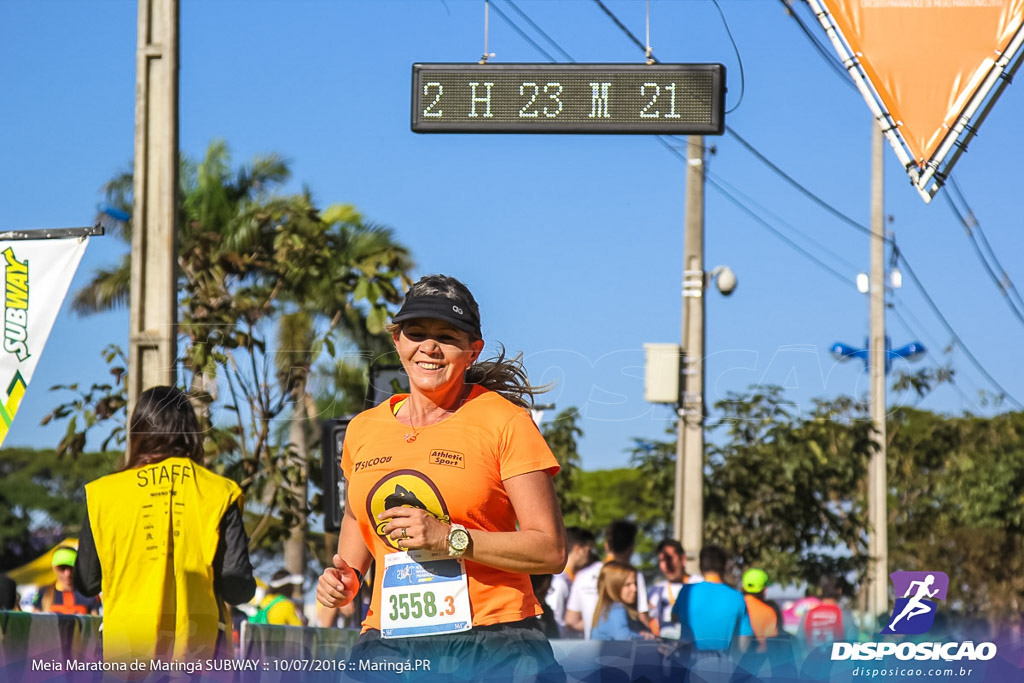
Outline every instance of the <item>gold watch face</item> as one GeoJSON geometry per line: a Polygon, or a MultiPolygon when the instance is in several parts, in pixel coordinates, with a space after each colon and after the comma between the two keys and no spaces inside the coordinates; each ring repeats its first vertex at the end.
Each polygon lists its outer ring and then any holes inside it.
{"type": "Polygon", "coordinates": [[[467,549],[469,544],[469,535],[467,531],[463,529],[453,529],[449,536],[449,545],[456,551],[463,551],[467,549]]]}

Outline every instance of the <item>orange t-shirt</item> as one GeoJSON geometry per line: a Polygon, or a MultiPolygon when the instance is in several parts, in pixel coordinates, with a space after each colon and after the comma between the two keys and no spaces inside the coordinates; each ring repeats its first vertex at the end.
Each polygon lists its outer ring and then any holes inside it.
{"type": "MultiPolygon", "coordinates": [[[[559,465],[528,411],[517,406],[496,393],[474,385],[469,397],[453,415],[436,424],[414,429],[399,422],[393,413],[394,406],[408,395],[399,395],[357,416],[348,426],[343,447],[342,468],[347,484],[347,496],[364,541],[374,557],[379,572],[384,565],[384,556],[397,550],[395,542],[377,532],[386,524],[377,520],[377,515],[393,505],[419,506],[445,522],[459,523],[471,530],[510,532],[516,530],[516,515],[504,487],[503,480],[534,471],[558,472],[559,465]]],[[[508,572],[469,560],[465,561],[474,626],[517,621],[542,614],[542,609],[533,592],[529,575],[508,572]]],[[[379,629],[381,582],[375,580],[369,611],[362,629],[379,629]]]]}
{"type": "Polygon", "coordinates": [[[776,612],[766,603],[751,595],[745,593],[744,597],[752,629],[759,644],[764,644],[767,638],[778,637],[778,624],[776,612]]]}

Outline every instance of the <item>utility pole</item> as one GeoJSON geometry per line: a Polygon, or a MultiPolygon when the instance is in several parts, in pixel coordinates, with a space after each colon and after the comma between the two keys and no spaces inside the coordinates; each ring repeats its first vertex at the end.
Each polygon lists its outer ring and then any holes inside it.
{"type": "Polygon", "coordinates": [[[704,136],[690,135],[688,141],[683,269],[682,344],[683,351],[676,459],[674,532],[686,551],[686,569],[689,574],[698,573],[698,558],[702,545],[703,518],[704,402],[704,281],[704,187],[705,183],[704,136]]]}
{"type": "Polygon", "coordinates": [[[173,385],[175,381],[176,335],[175,231],[177,214],[176,205],[178,182],[178,130],[179,0],[138,0],[135,138],[131,270],[128,411],[130,415],[141,392],[154,385],[173,385]]]}
{"type": "Polygon", "coordinates": [[[876,449],[870,459],[868,473],[868,512],[870,529],[869,542],[868,605],[872,621],[888,609],[887,504],[886,440],[885,329],[884,234],[883,132],[877,120],[872,127],[871,232],[870,282],[869,286],[870,310],[869,362],[870,372],[871,417],[875,431],[876,449]]]}

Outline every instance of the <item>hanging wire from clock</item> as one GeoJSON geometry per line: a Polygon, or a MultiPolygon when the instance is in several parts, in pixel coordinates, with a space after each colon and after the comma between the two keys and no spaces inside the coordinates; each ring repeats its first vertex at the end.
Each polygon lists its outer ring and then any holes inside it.
{"type": "Polygon", "coordinates": [[[651,21],[650,4],[650,0],[646,0],[646,29],[645,38],[646,46],[645,50],[646,62],[649,66],[654,63],[653,54],[650,37],[651,21]]]}
{"type": "Polygon", "coordinates": [[[489,19],[490,0],[484,0],[484,22],[483,26],[484,30],[484,48],[483,53],[479,61],[480,64],[486,64],[489,58],[495,57],[495,54],[488,51],[489,19]]]}

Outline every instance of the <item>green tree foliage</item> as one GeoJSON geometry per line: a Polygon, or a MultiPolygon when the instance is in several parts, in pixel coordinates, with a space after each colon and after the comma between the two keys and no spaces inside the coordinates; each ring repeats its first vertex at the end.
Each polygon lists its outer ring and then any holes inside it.
{"type": "MultiPolygon", "coordinates": [[[[866,466],[874,449],[866,405],[847,398],[815,402],[810,412],[798,412],[777,387],[763,387],[746,394],[732,394],[715,406],[715,420],[710,424],[705,467],[705,542],[725,546],[740,567],[761,565],[776,582],[815,582],[823,573],[838,573],[855,585],[863,579],[867,563],[866,466]]],[[[969,617],[1005,623],[1018,617],[1024,596],[1024,413],[1005,413],[989,418],[970,416],[952,417],[912,408],[894,409],[887,421],[889,570],[941,570],[950,575],[949,608],[969,617]]],[[[652,511],[666,529],[672,517],[675,450],[674,440],[637,442],[632,454],[640,490],[624,469],[587,474],[580,481],[600,509],[610,501],[610,515],[625,513],[641,522],[641,510],[652,511]],[[610,490],[596,491],[590,479],[618,482],[636,498],[625,505],[610,490]]],[[[927,392],[936,381],[949,381],[938,374],[918,373],[919,381],[905,386],[927,392]]]]}
{"type": "Polygon", "coordinates": [[[860,575],[865,569],[866,554],[864,486],[867,464],[874,449],[871,424],[862,405],[845,398],[829,401],[817,400],[808,415],[797,413],[778,387],[766,387],[745,396],[731,395],[716,405],[720,415],[712,432],[725,432],[725,438],[711,441],[708,448],[708,475],[705,485],[705,539],[729,549],[738,559],[739,566],[764,566],[779,583],[804,581],[815,585],[823,573],[860,575]]]}
{"type": "Polygon", "coordinates": [[[949,418],[922,410],[900,409],[888,421],[889,532],[890,566],[895,569],[944,571],[950,576],[948,604],[968,617],[1004,622],[1019,620],[1024,589],[1024,413],[1007,413],[988,418],[968,416],[949,418]]]}
{"type": "Polygon", "coordinates": [[[5,448],[0,463],[0,571],[11,569],[35,558],[44,548],[33,543],[33,532],[48,530],[54,536],[77,533],[85,514],[84,484],[112,471],[115,462],[119,454],[115,452],[95,453],[83,453],[77,458],[61,457],[56,450],[39,450],[13,447],[5,448]]]}
{"type": "Polygon", "coordinates": [[[660,540],[671,537],[674,529],[673,514],[675,483],[675,466],[676,454],[675,427],[671,426],[667,431],[672,440],[654,441],[635,439],[631,454],[631,461],[639,475],[638,483],[641,487],[642,505],[633,505],[634,519],[649,542],[637,545],[643,554],[645,564],[656,564],[655,549],[660,540]]]}
{"type": "MultiPolygon", "coordinates": [[[[388,304],[398,303],[412,264],[406,249],[396,241],[389,229],[370,224],[350,205],[336,205],[320,211],[309,193],[285,194],[280,191],[290,172],[279,156],[265,156],[233,171],[226,144],[214,142],[200,163],[182,158],[179,230],[179,347],[183,386],[189,389],[208,435],[204,445],[214,469],[240,482],[252,510],[260,514],[249,532],[253,545],[279,542],[295,528],[304,528],[308,511],[306,488],[317,430],[308,424],[319,412],[309,395],[310,373],[319,359],[382,334],[388,304]]],[[[50,418],[68,418],[68,429],[60,447],[74,453],[84,449],[86,432],[101,422],[124,424],[124,410],[102,417],[97,400],[109,397],[94,387],[56,409],[50,418]]],[[[84,313],[122,305],[128,300],[124,271],[131,266],[127,255],[116,268],[100,271],[74,298],[76,309],[84,313]]],[[[104,188],[108,204],[131,211],[131,173],[120,175],[104,188]]],[[[131,224],[120,227],[120,235],[129,241],[131,224]]]]}
{"type": "Polygon", "coordinates": [[[542,428],[543,435],[559,463],[560,471],[553,481],[562,513],[568,525],[586,526],[592,521],[593,515],[592,499],[582,494],[579,488],[581,470],[577,439],[584,434],[579,424],[580,414],[577,408],[571,407],[559,413],[553,421],[544,424],[542,428]]]}
{"type": "MultiPolygon", "coordinates": [[[[567,524],[576,524],[592,531],[597,535],[599,549],[603,540],[603,534],[609,523],[618,519],[628,519],[637,524],[639,531],[635,551],[639,558],[639,566],[646,568],[656,565],[655,548],[661,537],[660,532],[653,531],[650,522],[653,516],[652,510],[655,506],[644,480],[644,474],[637,468],[616,468],[612,469],[580,472],[579,480],[580,494],[592,501],[593,514],[587,523],[575,521],[569,516],[566,520],[567,524]]],[[[671,488],[668,494],[671,500],[671,488]]]]}
{"type": "MultiPolygon", "coordinates": [[[[848,399],[816,402],[808,416],[797,413],[778,387],[760,387],[748,394],[731,394],[717,404],[706,447],[704,543],[715,543],[727,549],[740,566],[763,566],[778,583],[806,581],[813,584],[823,572],[863,572],[865,557],[863,478],[872,448],[870,422],[865,419],[862,407],[848,399]]],[[[667,441],[637,440],[632,457],[635,468],[643,474],[643,504],[636,506],[647,518],[636,517],[646,531],[660,537],[672,533],[675,456],[675,440],[667,441]]]]}

